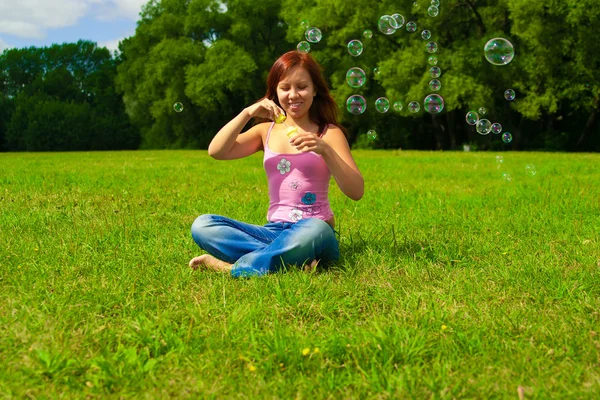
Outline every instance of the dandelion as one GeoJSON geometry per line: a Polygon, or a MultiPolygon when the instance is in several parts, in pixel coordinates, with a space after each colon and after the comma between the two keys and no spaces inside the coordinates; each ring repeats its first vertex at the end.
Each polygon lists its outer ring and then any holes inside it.
{"type": "Polygon", "coordinates": [[[252,364],[248,364],[247,369],[248,367],[248,370],[252,372],[256,371],[256,367],[252,364]]]}
{"type": "Polygon", "coordinates": [[[313,353],[316,354],[320,353],[320,352],[319,348],[314,348],[313,353]]]}
{"type": "Polygon", "coordinates": [[[442,325],[441,328],[442,330],[446,330],[447,328],[447,326],[446,325],[442,325]]]}
{"type": "Polygon", "coordinates": [[[305,356],[307,356],[310,352],[310,348],[304,348],[302,351],[302,355],[305,356]]]}

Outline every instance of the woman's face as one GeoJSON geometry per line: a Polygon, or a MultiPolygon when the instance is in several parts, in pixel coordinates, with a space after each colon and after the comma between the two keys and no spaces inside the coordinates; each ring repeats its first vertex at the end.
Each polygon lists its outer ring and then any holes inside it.
{"type": "Polygon", "coordinates": [[[290,69],[280,80],[277,87],[277,95],[280,104],[288,116],[297,119],[307,115],[313,101],[313,98],[317,93],[310,75],[307,70],[299,66],[297,66],[290,69]]]}

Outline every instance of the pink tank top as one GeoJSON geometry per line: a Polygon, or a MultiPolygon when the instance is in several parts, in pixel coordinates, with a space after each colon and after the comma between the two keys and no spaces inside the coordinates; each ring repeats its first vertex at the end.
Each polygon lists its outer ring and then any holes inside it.
{"type": "Polygon", "coordinates": [[[268,145],[270,136],[274,123],[272,123],[269,129],[265,143],[263,164],[265,169],[268,181],[270,202],[267,216],[267,220],[271,222],[296,222],[304,218],[318,218],[326,221],[333,217],[333,213],[330,207],[328,196],[329,185],[331,174],[322,156],[313,152],[290,154],[280,154],[272,152],[268,145]]]}

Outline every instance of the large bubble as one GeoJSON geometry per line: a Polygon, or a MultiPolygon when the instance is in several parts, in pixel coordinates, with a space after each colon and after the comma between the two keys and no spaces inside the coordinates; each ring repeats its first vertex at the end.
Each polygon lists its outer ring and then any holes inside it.
{"type": "Polygon", "coordinates": [[[492,127],[492,123],[487,119],[480,119],[476,124],[476,131],[482,135],[488,135],[491,131],[492,127]]]}
{"type": "Polygon", "coordinates": [[[305,31],[305,37],[307,41],[313,43],[317,43],[321,41],[322,37],[322,33],[319,29],[315,27],[311,27],[305,31]]]}
{"type": "Polygon", "coordinates": [[[297,46],[297,50],[302,53],[309,53],[311,48],[310,43],[306,41],[300,41],[297,46]]]}
{"type": "Polygon", "coordinates": [[[367,103],[364,97],[360,95],[352,95],[347,99],[346,104],[347,110],[351,113],[357,115],[364,113],[367,107],[367,103]]]}
{"type": "Polygon", "coordinates": [[[393,27],[398,25],[397,21],[391,16],[389,15],[384,15],[382,16],[381,16],[378,22],[378,28],[382,33],[387,35],[391,35],[395,33],[397,28],[393,27]]]}
{"type": "Polygon", "coordinates": [[[361,68],[357,67],[353,67],[348,70],[346,76],[347,83],[353,88],[359,88],[363,86],[366,81],[366,74],[361,68]]]}
{"type": "Polygon", "coordinates": [[[384,97],[379,97],[375,102],[375,107],[377,111],[381,113],[385,113],[389,110],[390,106],[390,103],[388,99],[384,97]]]}
{"type": "Polygon", "coordinates": [[[438,114],[443,111],[444,107],[444,100],[440,95],[436,94],[429,94],[424,100],[423,105],[424,103],[424,108],[428,113],[433,114],[438,114]]]}
{"type": "Polygon", "coordinates": [[[400,28],[404,25],[405,21],[404,17],[400,14],[398,13],[396,13],[391,16],[395,23],[394,25],[393,25],[395,29],[399,29],[400,28]]]}
{"type": "Polygon", "coordinates": [[[484,47],[484,51],[485,57],[491,64],[499,66],[505,65],[509,63],[513,60],[515,54],[513,44],[506,39],[502,38],[493,38],[486,43],[484,47]]]}
{"type": "Polygon", "coordinates": [[[356,57],[363,53],[363,45],[361,41],[356,39],[349,42],[348,41],[347,47],[348,51],[351,55],[356,57]]]}

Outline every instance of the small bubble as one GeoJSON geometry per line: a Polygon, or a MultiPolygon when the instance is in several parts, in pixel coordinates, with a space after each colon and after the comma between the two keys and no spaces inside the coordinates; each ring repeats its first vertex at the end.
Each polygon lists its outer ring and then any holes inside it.
{"type": "Polygon", "coordinates": [[[526,174],[529,176],[535,176],[537,172],[534,164],[529,164],[525,166],[526,174]]]}
{"type": "Polygon", "coordinates": [[[369,130],[367,133],[367,137],[371,140],[375,140],[377,138],[377,134],[375,130],[369,130]]]}
{"type": "Polygon", "coordinates": [[[176,102],[173,107],[175,111],[179,113],[183,111],[184,107],[182,103],[180,102],[176,102]]]}

